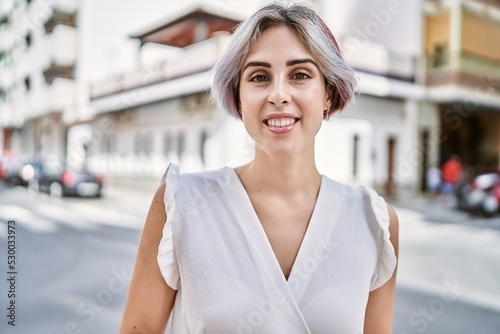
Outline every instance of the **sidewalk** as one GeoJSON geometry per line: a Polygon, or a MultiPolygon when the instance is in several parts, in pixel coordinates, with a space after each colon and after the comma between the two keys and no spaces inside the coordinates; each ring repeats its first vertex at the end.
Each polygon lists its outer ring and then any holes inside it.
{"type": "Polygon", "coordinates": [[[419,195],[412,198],[408,197],[403,198],[389,199],[388,200],[393,206],[413,210],[423,215],[423,219],[428,222],[444,224],[456,224],[486,228],[492,228],[500,231],[500,213],[492,217],[486,217],[479,215],[456,209],[450,199],[446,199],[442,197],[437,197],[433,198],[423,195],[419,195]]]}
{"type": "Polygon", "coordinates": [[[496,278],[500,276],[500,216],[490,218],[478,217],[455,209],[438,200],[418,197],[410,201],[389,201],[394,207],[399,219],[400,262],[398,267],[398,286],[424,292],[439,298],[450,283],[462,287],[456,294],[457,300],[500,312],[500,286],[496,278]]]}
{"type": "Polygon", "coordinates": [[[103,188],[102,198],[94,202],[94,204],[103,207],[134,215],[144,220],[145,220],[151,203],[156,191],[160,184],[160,180],[148,179],[113,179],[111,180],[107,180],[103,188]]]}

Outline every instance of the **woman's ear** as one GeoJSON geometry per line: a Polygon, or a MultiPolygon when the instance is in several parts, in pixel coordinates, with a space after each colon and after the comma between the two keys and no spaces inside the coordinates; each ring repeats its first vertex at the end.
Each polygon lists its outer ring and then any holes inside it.
{"type": "Polygon", "coordinates": [[[329,83],[326,83],[325,92],[325,103],[324,105],[329,107],[329,109],[333,106],[335,91],[335,90],[334,86],[329,83]]]}

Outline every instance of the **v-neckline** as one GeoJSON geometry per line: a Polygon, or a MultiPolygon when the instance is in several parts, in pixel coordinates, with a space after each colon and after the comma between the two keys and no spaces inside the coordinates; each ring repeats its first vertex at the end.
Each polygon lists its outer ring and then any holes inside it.
{"type": "Polygon", "coordinates": [[[263,241],[271,255],[273,255],[274,264],[273,267],[278,270],[283,280],[288,284],[289,280],[294,274],[298,260],[303,257],[303,254],[306,250],[308,241],[312,236],[310,231],[316,229],[311,227],[317,219],[316,218],[318,209],[323,192],[324,194],[325,178],[324,174],[320,174],[321,178],[320,186],[310,218],[300,244],[295,258],[291,267],[288,277],[286,277],[282,269],[275,252],[274,251],[268,236],[260,220],[247,191],[237,173],[235,169],[230,167],[226,167],[232,170],[232,172],[240,191],[245,199],[253,217],[254,226],[258,231],[261,236],[263,236],[263,241]]]}

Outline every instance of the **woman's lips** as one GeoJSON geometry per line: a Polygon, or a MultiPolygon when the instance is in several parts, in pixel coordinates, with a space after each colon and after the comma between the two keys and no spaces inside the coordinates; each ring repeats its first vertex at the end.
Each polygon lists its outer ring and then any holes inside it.
{"type": "Polygon", "coordinates": [[[267,125],[273,127],[284,127],[289,126],[295,123],[299,120],[297,118],[287,117],[280,117],[278,118],[271,118],[264,121],[266,124],[267,125]]]}
{"type": "Polygon", "coordinates": [[[290,132],[300,120],[301,119],[290,117],[274,117],[264,120],[264,122],[263,122],[266,126],[271,132],[280,134],[290,132]]]}

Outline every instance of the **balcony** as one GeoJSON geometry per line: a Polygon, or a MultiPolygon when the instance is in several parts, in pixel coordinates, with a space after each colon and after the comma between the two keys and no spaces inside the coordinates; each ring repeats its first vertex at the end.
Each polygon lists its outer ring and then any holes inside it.
{"type": "Polygon", "coordinates": [[[218,58],[221,48],[228,40],[229,36],[224,35],[216,38],[210,39],[187,47],[183,49],[178,57],[171,60],[162,62],[150,68],[143,68],[121,75],[91,86],[91,99],[95,99],[148,86],[152,86],[167,81],[205,72],[212,68],[218,58]]]}
{"type": "Polygon", "coordinates": [[[59,78],[74,79],[74,67],[72,66],[59,66],[54,63],[52,63],[49,67],[43,71],[43,74],[46,82],[50,84],[55,80],[53,79],[59,78]]]}
{"type": "Polygon", "coordinates": [[[61,113],[68,108],[74,106],[75,102],[75,84],[74,80],[63,78],[55,78],[52,82],[52,84],[47,84],[43,85],[36,90],[31,92],[26,95],[26,101],[24,101],[25,118],[28,119],[36,118],[42,116],[53,113],[61,113]]]}
{"type": "Polygon", "coordinates": [[[4,102],[0,102],[0,128],[14,128],[22,126],[23,120],[22,116],[18,113],[14,113],[12,108],[10,104],[5,104],[4,102]]]}
{"type": "Polygon", "coordinates": [[[77,32],[75,28],[63,25],[59,25],[54,28],[53,33],[45,36],[43,41],[39,55],[44,58],[42,62],[45,70],[51,67],[55,67],[68,68],[73,67],[76,61],[77,53],[77,32]]]}
{"type": "Polygon", "coordinates": [[[54,112],[62,112],[66,108],[74,105],[75,101],[75,85],[74,80],[63,78],[57,78],[53,80],[52,84],[44,87],[42,94],[45,98],[45,101],[40,101],[42,106],[42,111],[47,113],[54,112]]]}
{"type": "Polygon", "coordinates": [[[1,25],[8,22],[9,21],[9,17],[11,16],[14,9],[14,2],[12,1],[3,1],[1,2],[0,3],[0,25],[1,25]]]}
{"type": "MultiPolygon", "coordinates": [[[[59,25],[63,25],[71,27],[76,27],[76,14],[78,6],[77,0],[67,0],[63,1],[57,1],[53,8],[53,11],[47,21],[45,22],[44,27],[46,32],[50,33],[59,25]]],[[[33,10],[37,10],[37,8],[33,8],[33,10]]]]}
{"type": "Polygon", "coordinates": [[[482,83],[487,83],[488,86],[496,90],[500,90],[500,62],[463,53],[453,58],[447,54],[440,54],[438,57],[434,56],[428,56],[427,62],[426,85],[433,86],[455,84],[460,86],[477,87],[482,83]]]}

